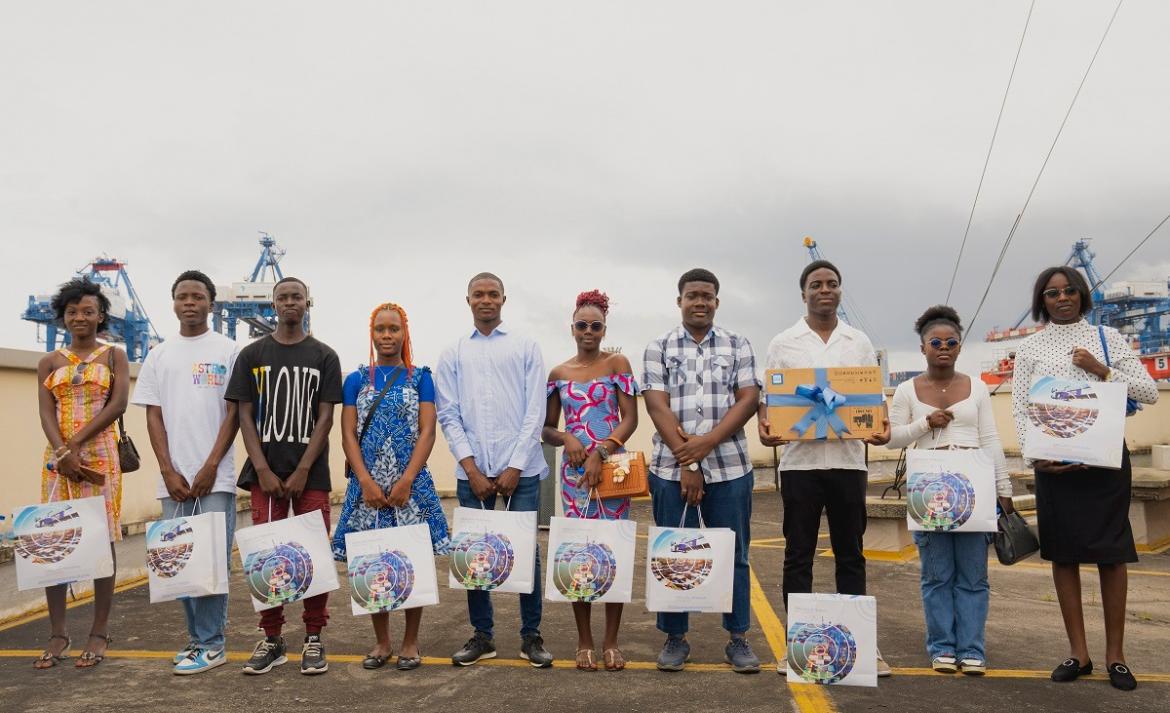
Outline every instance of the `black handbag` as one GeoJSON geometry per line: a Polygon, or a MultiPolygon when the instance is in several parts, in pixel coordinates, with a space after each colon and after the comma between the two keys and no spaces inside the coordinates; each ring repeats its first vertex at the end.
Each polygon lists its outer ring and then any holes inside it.
{"type": "MultiPolygon", "coordinates": [[[[137,448],[124,427],[123,415],[119,415],[117,422],[117,448],[121,473],[128,473],[136,471],[140,468],[140,458],[137,448]]],[[[113,393],[114,378],[113,347],[109,348],[108,359],[110,374],[110,392],[113,393]]]]}
{"type": "Polygon", "coordinates": [[[994,541],[997,557],[1002,565],[1012,565],[1030,556],[1039,550],[1039,542],[1022,516],[1017,511],[999,515],[994,541]]]}

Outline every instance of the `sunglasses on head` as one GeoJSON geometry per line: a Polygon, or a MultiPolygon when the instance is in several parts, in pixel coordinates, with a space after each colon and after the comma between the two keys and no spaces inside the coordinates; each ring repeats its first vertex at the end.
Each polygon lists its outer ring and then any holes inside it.
{"type": "Polygon", "coordinates": [[[601,332],[604,328],[604,322],[597,320],[593,321],[577,320],[572,325],[577,331],[584,332],[589,329],[594,332],[601,332]]]}
{"type": "Polygon", "coordinates": [[[1045,298],[1053,299],[1062,294],[1070,297],[1078,293],[1078,290],[1072,286],[1066,286],[1063,288],[1050,288],[1043,291],[1042,294],[1045,298]]]}
{"type": "Polygon", "coordinates": [[[929,340],[928,344],[935,349],[939,349],[944,344],[950,349],[956,348],[961,342],[955,338],[949,338],[945,340],[936,337],[929,340]]]}

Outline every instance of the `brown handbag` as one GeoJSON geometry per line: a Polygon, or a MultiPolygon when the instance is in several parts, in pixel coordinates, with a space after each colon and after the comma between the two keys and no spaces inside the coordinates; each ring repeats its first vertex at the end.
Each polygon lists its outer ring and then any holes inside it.
{"type": "MultiPolygon", "coordinates": [[[[140,468],[140,456],[134,443],[125,429],[122,415],[120,414],[117,420],[117,448],[119,456],[120,473],[128,473],[136,471],[140,468]]],[[[113,346],[108,349],[108,362],[110,373],[110,392],[113,392],[114,379],[113,346]]]]}
{"type": "Polygon", "coordinates": [[[621,453],[614,453],[602,464],[601,479],[597,487],[598,495],[603,498],[634,497],[649,496],[648,472],[644,455],[640,450],[621,453]]]}

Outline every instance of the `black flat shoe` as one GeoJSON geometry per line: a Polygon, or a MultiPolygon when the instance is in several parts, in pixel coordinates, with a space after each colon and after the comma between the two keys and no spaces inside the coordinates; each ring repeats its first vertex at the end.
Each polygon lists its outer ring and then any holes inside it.
{"type": "Polygon", "coordinates": [[[401,671],[405,671],[417,669],[421,666],[421,656],[416,656],[410,658],[399,656],[397,660],[396,668],[401,671]]]}
{"type": "Polygon", "coordinates": [[[1082,666],[1076,658],[1069,658],[1052,671],[1051,676],[1051,680],[1058,682],[1070,682],[1083,675],[1088,675],[1092,673],[1093,667],[1091,660],[1082,666]]]}
{"type": "Polygon", "coordinates": [[[389,655],[384,656],[371,654],[367,654],[362,662],[362,668],[369,670],[374,670],[382,668],[389,659],[389,655]]]}
{"type": "Polygon", "coordinates": [[[1120,690],[1129,691],[1136,689],[1137,685],[1137,681],[1126,664],[1118,663],[1112,663],[1107,666],[1107,670],[1111,685],[1115,688],[1120,690]]]}

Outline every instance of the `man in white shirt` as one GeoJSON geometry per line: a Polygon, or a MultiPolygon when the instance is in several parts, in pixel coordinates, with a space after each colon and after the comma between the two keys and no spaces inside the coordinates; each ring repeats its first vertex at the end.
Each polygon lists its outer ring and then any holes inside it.
{"type": "MultiPolygon", "coordinates": [[[[156,491],[162,505],[162,517],[166,519],[208,512],[225,513],[227,550],[222,554],[229,562],[236,517],[236,479],[232,447],[238,427],[237,404],[223,399],[239,348],[236,342],[211,330],[206,322],[215,300],[215,286],[202,271],[182,272],[172,287],[173,306],[181,332],[150,351],[140,371],[131,402],[146,407],[149,438],[160,467],[161,480],[156,491]]],[[[227,663],[224,651],[228,598],[226,594],[182,599],[189,636],[188,644],[174,657],[174,674],[185,675],[203,672],[227,663]]]]}
{"type": "MultiPolygon", "coordinates": [[[[822,512],[827,514],[838,593],[864,595],[867,589],[863,540],[867,517],[865,503],[868,475],[863,441],[830,439],[787,442],[779,462],[785,544],[782,591],[786,607],[789,594],[812,592],[813,570],[822,512]]],[[[840,271],[828,261],[820,260],[808,264],[800,275],[800,285],[807,315],[771,340],[767,352],[766,369],[843,367],[877,365],[876,353],[866,334],[838,320],[837,311],[842,297],[840,271]]],[[[760,401],[758,420],[761,442],[769,447],[785,444],[787,435],[772,430],[764,400],[760,401]]],[[[879,675],[889,676],[889,668],[878,654],[879,675]]]]}

